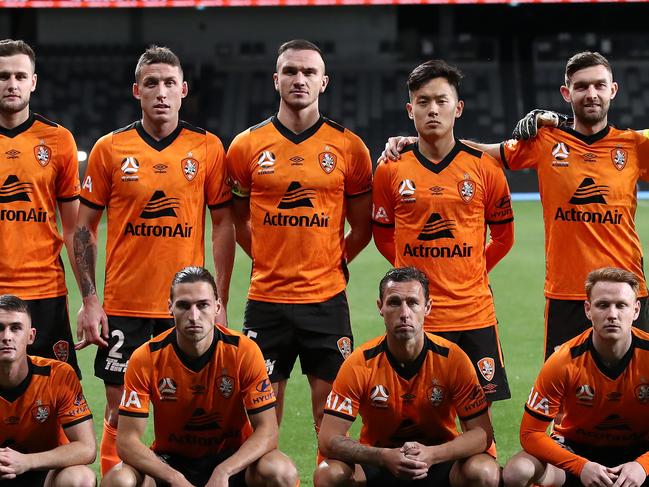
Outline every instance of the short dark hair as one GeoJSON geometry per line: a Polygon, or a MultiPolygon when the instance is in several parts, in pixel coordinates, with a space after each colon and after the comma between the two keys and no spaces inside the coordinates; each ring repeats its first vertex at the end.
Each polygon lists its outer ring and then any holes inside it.
{"type": "Polygon", "coordinates": [[[459,100],[460,92],[460,83],[463,76],[462,72],[457,67],[447,64],[444,60],[434,59],[421,64],[414,69],[410,74],[407,81],[407,86],[410,93],[416,91],[427,82],[436,78],[445,78],[448,82],[454,88],[459,100]]]}
{"type": "Polygon", "coordinates": [[[32,66],[32,70],[35,71],[35,54],[30,45],[21,40],[5,39],[0,41],[0,57],[6,57],[21,54],[27,55],[29,58],[32,66]]]}
{"type": "Polygon", "coordinates": [[[309,50],[317,52],[322,58],[322,52],[320,48],[315,44],[307,40],[303,39],[293,39],[282,44],[278,49],[277,53],[278,57],[288,50],[292,49],[295,50],[309,50]]]}
{"type": "Polygon", "coordinates": [[[167,65],[178,67],[182,78],[183,74],[183,70],[178,56],[170,49],[164,46],[150,45],[140,57],[135,68],[135,82],[139,84],[141,72],[144,66],[155,64],[169,64],[167,65]]]}
{"type": "Polygon", "coordinates": [[[628,271],[617,268],[606,267],[594,270],[589,273],[585,282],[585,289],[588,299],[590,299],[593,287],[599,282],[610,282],[625,283],[629,285],[637,296],[639,288],[639,281],[636,275],[628,271]]]}
{"type": "Polygon", "coordinates": [[[566,86],[570,86],[572,76],[578,71],[590,67],[599,66],[603,66],[608,70],[612,78],[612,69],[608,60],[598,52],[584,51],[572,56],[567,62],[565,70],[565,82],[566,86]]]}
{"type": "Polygon", "coordinates": [[[11,312],[19,312],[27,314],[31,320],[31,315],[30,311],[26,302],[20,298],[14,295],[8,294],[0,295],[0,310],[11,312]]]}
{"type": "Polygon", "coordinates": [[[176,273],[172,281],[170,292],[170,300],[173,301],[173,291],[175,286],[182,283],[205,282],[209,284],[212,288],[214,293],[215,299],[218,299],[218,293],[215,280],[211,273],[205,268],[197,266],[187,266],[176,273]]]}
{"type": "Polygon", "coordinates": [[[401,282],[418,281],[421,285],[423,289],[425,300],[428,301],[429,297],[429,281],[426,275],[422,271],[415,267],[402,267],[400,268],[394,268],[388,271],[381,280],[379,286],[379,296],[381,303],[383,300],[384,292],[388,282],[401,282]]]}

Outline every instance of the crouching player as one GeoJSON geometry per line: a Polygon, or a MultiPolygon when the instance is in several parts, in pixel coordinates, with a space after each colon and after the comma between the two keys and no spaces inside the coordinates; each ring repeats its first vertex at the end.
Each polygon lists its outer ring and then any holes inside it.
{"type": "Polygon", "coordinates": [[[319,437],[319,450],[328,458],[318,466],[314,476],[315,487],[358,486],[397,487],[415,485],[422,486],[498,486],[500,479],[500,469],[494,458],[484,453],[492,441],[492,428],[488,413],[488,404],[473,367],[466,354],[452,342],[423,331],[424,319],[431,307],[427,277],[415,267],[390,270],[380,283],[378,306],[385,323],[386,335],[374,339],[359,347],[342,365],[329,396],[319,437]],[[358,414],[364,419],[359,442],[345,435],[358,414]],[[460,435],[456,428],[456,413],[467,429],[460,435]]]}
{"type": "Polygon", "coordinates": [[[620,269],[604,268],[590,272],[586,281],[585,314],[592,323],[592,327],[563,345],[544,364],[526,403],[520,431],[521,444],[524,450],[513,457],[507,464],[504,471],[505,484],[512,486],[546,485],[559,486],[606,486],[625,487],[648,486],[647,475],[649,471],[649,334],[631,326],[639,314],[640,306],[637,296],[640,282],[634,274],[620,269]],[[546,430],[561,408],[563,415],[560,424],[555,423],[552,435],[548,437],[546,430]]]}
{"type": "Polygon", "coordinates": [[[243,335],[215,324],[221,306],[214,279],[208,271],[199,267],[186,267],[175,275],[171,287],[169,307],[174,320],[174,327],[139,347],[131,357],[125,376],[125,388],[119,411],[117,450],[123,461],[108,473],[101,485],[114,486],[156,485],[225,487],[229,486],[294,487],[298,479],[294,464],[277,449],[278,429],[275,411],[275,398],[261,353],[256,344],[243,335]],[[151,404],[154,411],[154,441],[150,450],[142,441],[151,404]]]}

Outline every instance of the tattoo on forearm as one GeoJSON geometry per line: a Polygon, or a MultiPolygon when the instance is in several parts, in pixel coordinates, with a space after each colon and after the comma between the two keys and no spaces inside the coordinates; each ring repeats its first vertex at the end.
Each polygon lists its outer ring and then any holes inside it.
{"type": "Polygon", "coordinates": [[[89,228],[84,226],[77,229],[74,235],[74,256],[78,271],[81,291],[83,297],[96,294],[95,279],[96,245],[92,240],[92,236],[89,228]]]}
{"type": "Polygon", "coordinates": [[[381,461],[381,449],[365,445],[362,444],[348,437],[338,436],[331,439],[330,447],[335,453],[337,458],[350,463],[363,463],[379,465],[381,461]]]}

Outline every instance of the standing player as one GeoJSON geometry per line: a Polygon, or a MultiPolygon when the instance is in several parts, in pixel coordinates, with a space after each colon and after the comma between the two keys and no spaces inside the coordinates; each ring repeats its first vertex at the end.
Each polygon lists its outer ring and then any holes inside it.
{"type": "Polygon", "coordinates": [[[275,399],[260,350],[248,337],[215,324],[221,306],[214,278],[205,268],[187,266],[173,277],[168,306],[176,327],[154,338],[133,353],[126,373],[124,394],[120,407],[117,446],[124,463],[114,468],[105,478],[103,484],[109,487],[142,485],[146,477],[175,486],[226,486],[294,487],[298,479],[297,472],[291,461],[277,449],[278,427],[274,411],[275,399]],[[144,433],[151,405],[153,405],[155,438],[150,450],[140,439],[144,433]]]}
{"type": "Polygon", "coordinates": [[[278,114],[238,135],[229,148],[227,159],[228,169],[233,182],[235,224],[237,228],[237,241],[254,261],[245,315],[244,333],[256,340],[264,354],[268,372],[277,396],[277,415],[281,421],[286,383],[298,355],[310,383],[313,415],[317,431],[322,415],[322,409],[340,364],[351,351],[353,342],[346,295],[347,265],[367,244],[371,237],[371,161],[367,148],[355,134],[319,114],[318,99],[329,83],[319,47],[305,40],[293,40],[279,47],[274,84],[281,98],[278,114]],[[344,235],[345,217],[351,229],[344,235]]]}
{"type": "Polygon", "coordinates": [[[225,305],[227,301],[234,249],[234,236],[229,204],[231,196],[225,181],[224,150],[217,136],[178,120],[181,101],[189,92],[178,57],[167,48],[154,46],[142,53],[136,68],[132,95],[141,102],[142,120],[102,137],[92,150],[83,184],[77,228],[74,236],[75,256],[79,270],[83,304],[78,316],[80,348],[92,343],[100,346],[95,361],[95,375],[105,381],[107,401],[101,451],[102,473],[119,461],[115,451],[117,410],[122,393],[123,375],[132,351],[154,335],[172,326],[166,303],[166,287],[178,269],[190,264],[204,264],[204,232],[206,203],[211,210],[213,248],[218,284],[225,305]],[[104,207],[108,212],[107,233],[106,277],[103,310],[96,293],[95,276],[97,229],[104,207]]]}
{"type": "Polygon", "coordinates": [[[463,103],[459,98],[460,70],[440,60],[431,60],[415,68],[408,78],[409,102],[406,107],[419,135],[418,143],[405,148],[399,164],[384,162],[378,166],[374,177],[373,206],[374,240],[380,252],[395,266],[414,266],[424,271],[430,283],[429,293],[433,296],[432,311],[426,318],[425,329],[458,344],[472,361],[489,402],[511,398],[499,343],[493,299],[487,273],[510,249],[514,241],[513,219],[508,186],[503,171],[492,157],[463,144],[454,137],[454,122],[462,115],[463,103]],[[487,227],[492,240],[486,242],[487,227]]]}
{"type": "Polygon", "coordinates": [[[33,328],[28,304],[15,295],[0,295],[0,417],[4,418],[0,432],[0,485],[9,487],[62,486],[86,487],[96,485],[95,474],[86,465],[94,461],[96,454],[96,443],[91,413],[82,392],[79,380],[70,366],[59,361],[27,355],[27,347],[34,342],[37,330],[33,328]]]}
{"type": "Polygon", "coordinates": [[[80,377],[69,321],[64,270],[60,254],[64,242],[74,271],[73,252],[73,237],[78,208],[79,187],[77,149],[71,133],[66,129],[30,111],[29,107],[30,95],[36,89],[35,58],[33,50],[24,41],[4,40],[0,42],[0,150],[4,155],[0,171],[0,293],[12,293],[27,301],[37,332],[34,344],[29,347],[30,353],[70,363],[80,377]],[[57,227],[57,207],[63,231],[62,237],[57,227]]]}
{"type": "Polygon", "coordinates": [[[328,457],[314,473],[315,487],[362,485],[382,487],[418,486],[498,486],[500,478],[500,468],[492,457],[484,453],[492,440],[492,427],[487,411],[487,401],[468,357],[458,346],[442,338],[423,332],[424,317],[431,309],[428,278],[418,268],[393,268],[380,282],[378,305],[387,333],[364,344],[345,361],[335,381],[327,402],[319,440],[320,450],[328,457]],[[359,442],[350,438],[346,434],[359,413],[363,421],[359,442]],[[464,434],[457,433],[456,415],[464,422],[464,434]]]}
{"type": "MultiPolygon", "coordinates": [[[[500,144],[471,144],[500,160],[506,168],[515,170],[529,168],[537,170],[545,227],[546,276],[545,285],[546,306],[545,313],[546,328],[545,351],[546,358],[561,344],[589,327],[582,305],[584,298],[582,284],[589,270],[608,265],[622,268],[643,277],[642,250],[635,228],[636,186],[638,179],[649,180],[649,140],[633,130],[619,130],[608,124],[607,116],[610,104],[617,93],[618,85],[614,82],[610,63],[599,53],[581,52],[568,59],[565,72],[565,85],[561,87],[561,95],[572,107],[574,118],[572,127],[547,128],[539,131],[538,136],[529,140],[510,140],[500,144]]],[[[643,278],[638,293],[642,309],[635,326],[649,327],[649,311],[647,305],[647,288],[643,278]]]]}
{"type": "Polygon", "coordinates": [[[511,458],[504,470],[505,483],[510,486],[547,485],[570,485],[630,487],[648,486],[649,457],[649,334],[632,327],[632,322],[638,317],[640,306],[637,297],[639,282],[635,275],[627,271],[613,268],[603,268],[590,273],[586,281],[585,315],[593,322],[591,328],[564,344],[544,364],[526,403],[520,431],[521,444],[524,450],[511,458]],[[561,422],[555,423],[552,436],[548,436],[545,430],[561,409],[563,416],[561,422]]]}

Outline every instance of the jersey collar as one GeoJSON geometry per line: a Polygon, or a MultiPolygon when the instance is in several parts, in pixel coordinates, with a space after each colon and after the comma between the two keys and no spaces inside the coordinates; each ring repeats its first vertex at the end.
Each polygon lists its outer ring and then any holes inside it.
{"type": "Polygon", "coordinates": [[[387,357],[390,364],[396,373],[404,379],[409,380],[416,376],[422,367],[428,353],[431,349],[431,345],[433,345],[429,338],[424,333],[424,342],[422,350],[416,359],[410,364],[402,366],[392,354],[389,349],[387,343],[387,338],[383,341],[383,345],[387,357]]]}
{"type": "Polygon", "coordinates": [[[185,122],[181,121],[173,132],[166,137],[158,141],[144,130],[141,120],[136,122],[135,127],[137,132],[146,144],[153,148],[155,151],[161,152],[172,144],[180,134],[185,125],[185,122]]]}
{"type": "Polygon", "coordinates": [[[610,379],[615,380],[624,372],[633,357],[637,339],[635,335],[632,335],[632,340],[629,349],[619,362],[615,366],[611,367],[606,366],[601,358],[600,354],[598,353],[593,344],[592,337],[592,331],[588,338],[588,346],[594,361],[599,370],[610,379]]]}
{"type": "Polygon", "coordinates": [[[7,129],[0,126],[0,134],[10,138],[13,138],[22,133],[28,130],[33,124],[35,120],[34,113],[30,111],[28,119],[24,122],[17,126],[11,129],[7,129]]]}
{"type": "Polygon", "coordinates": [[[285,138],[297,145],[314,135],[324,123],[325,121],[324,117],[320,116],[316,123],[307,129],[298,134],[293,132],[282,124],[275,114],[270,120],[279,133],[285,138]]]}
{"type": "Polygon", "coordinates": [[[199,357],[191,357],[181,350],[177,343],[176,330],[173,331],[170,335],[172,338],[172,344],[177,355],[181,362],[188,368],[194,372],[199,372],[211,361],[218,342],[220,338],[220,332],[215,328],[212,343],[207,351],[199,357]]]}
{"type": "Polygon", "coordinates": [[[453,160],[462,149],[465,146],[457,139],[455,139],[455,145],[451,150],[442,160],[437,163],[432,162],[428,159],[420,152],[418,143],[414,144],[413,152],[418,161],[426,168],[436,174],[441,173],[444,169],[450,165],[453,160]]]}
{"type": "Polygon", "coordinates": [[[589,135],[585,135],[578,132],[571,127],[560,127],[560,131],[561,130],[567,133],[580,140],[586,144],[591,145],[601,140],[609,134],[611,126],[607,125],[605,128],[594,134],[589,135]]]}
{"type": "Polygon", "coordinates": [[[20,384],[12,388],[6,389],[0,387],[0,396],[4,399],[9,402],[13,402],[20,397],[25,393],[28,387],[31,382],[34,371],[34,366],[32,362],[29,357],[27,357],[28,365],[28,371],[27,375],[20,384]]]}

